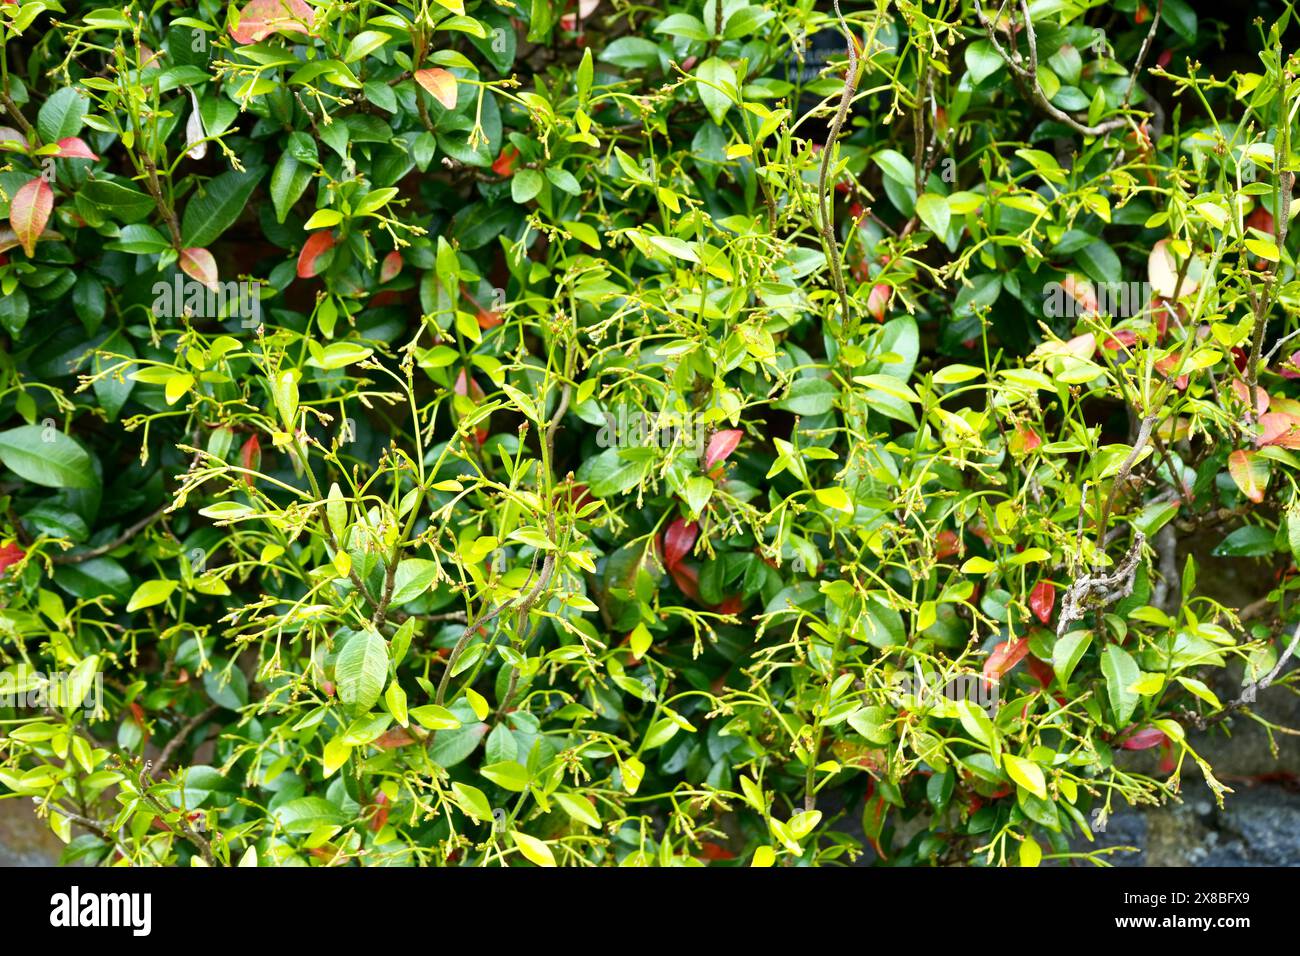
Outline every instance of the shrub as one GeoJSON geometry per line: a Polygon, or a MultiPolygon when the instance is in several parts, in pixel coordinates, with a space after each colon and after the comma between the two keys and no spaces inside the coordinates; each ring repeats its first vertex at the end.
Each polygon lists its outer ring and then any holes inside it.
{"type": "Polygon", "coordinates": [[[866,849],[887,864],[1106,862],[1090,831],[1116,807],[1175,799],[1185,767],[1223,794],[1192,733],[1250,718],[1255,691],[1286,680],[1292,576],[1272,578],[1246,615],[1200,584],[1191,538],[1208,534],[1224,558],[1281,573],[1298,553],[1296,287],[1287,238],[1294,173],[1295,62],[1281,43],[1291,12],[1254,28],[1252,62],[1219,79],[1200,65],[1216,36],[1186,3],[873,5],[821,13],[795,0],[690,0],[664,9],[613,2],[353,4],[283,0],[111,7],[40,0],[3,5],[3,204],[0,556],[5,693],[0,780],[68,842],[65,860],[145,864],[783,865],[849,862],[866,849]]]}

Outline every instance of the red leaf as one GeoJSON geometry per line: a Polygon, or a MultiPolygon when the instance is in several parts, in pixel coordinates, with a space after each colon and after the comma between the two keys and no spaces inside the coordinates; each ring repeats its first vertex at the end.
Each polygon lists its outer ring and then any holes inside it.
{"type": "Polygon", "coordinates": [[[1168,738],[1163,732],[1153,727],[1148,727],[1136,731],[1120,742],[1120,746],[1127,750],[1143,750],[1152,748],[1159,745],[1168,738]]]}
{"type": "Polygon", "coordinates": [[[701,851],[704,859],[713,861],[734,859],[736,854],[715,843],[706,841],[701,843],[701,851]]]}
{"type": "Polygon", "coordinates": [[[723,614],[737,614],[743,609],[744,603],[743,597],[739,595],[731,595],[724,598],[722,602],[713,609],[718,613],[723,614]]]}
{"type": "MultiPolygon", "coordinates": [[[[1270,403],[1270,397],[1263,387],[1256,386],[1255,393],[1255,404],[1254,413],[1259,416],[1266,412],[1270,403]]],[[[1248,388],[1245,382],[1235,378],[1231,383],[1232,392],[1243,405],[1249,405],[1248,396],[1248,388]]]]}
{"type": "MultiPolygon", "coordinates": [[[[579,13],[584,24],[598,7],[600,0],[579,0],[579,13]]],[[[559,23],[562,30],[573,32],[578,24],[576,14],[566,14],[560,18],[559,23]]]]}
{"type": "Polygon", "coordinates": [[[386,824],[390,810],[388,798],[381,790],[375,797],[374,804],[377,808],[375,813],[370,822],[370,828],[372,832],[377,832],[386,824]]]}
{"type": "Polygon", "coordinates": [[[468,377],[465,370],[461,369],[453,386],[455,394],[468,397],[476,402],[482,402],[484,395],[482,389],[472,377],[468,377]]]}
{"type": "Polygon", "coordinates": [[[867,301],[867,311],[879,322],[883,322],[889,302],[892,296],[892,287],[886,284],[878,283],[873,286],[867,301]]]}
{"type": "Polygon", "coordinates": [[[259,42],[275,32],[290,33],[309,33],[314,26],[314,10],[303,0],[252,0],[240,11],[238,26],[230,28],[230,34],[238,44],[243,45],[259,42]]]}
{"type": "Polygon", "coordinates": [[[961,544],[956,532],[949,530],[943,530],[936,537],[936,559],[938,560],[958,554],[961,550],[961,544]]]}
{"type": "Polygon", "coordinates": [[[10,543],[0,548],[0,572],[2,572],[22,559],[25,555],[25,551],[15,543],[10,543]]]}
{"type": "Polygon", "coordinates": [[[395,250],[386,255],[382,262],[381,267],[380,279],[381,283],[386,283],[397,277],[401,272],[403,265],[401,253],[395,250]]]}
{"type": "Polygon", "coordinates": [[[320,259],[334,247],[335,241],[333,234],[326,229],[311,235],[304,244],[300,252],[297,265],[297,274],[299,278],[312,278],[322,270],[320,259]]]}
{"type": "Polygon", "coordinates": [[[96,160],[101,158],[93,152],[83,140],[78,137],[68,137],[58,141],[59,152],[57,155],[61,158],[72,158],[96,160]]]}
{"type": "Polygon", "coordinates": [[[457,80],[455,76],[445,69],[434,67],[419,70],[415,72],[414,77],[418,84],[429,93],[447,110],[452,110],[456,107],[457,95],[457,80]]]}
{"type": "Polygon", "coordinates": [[[29,181],[17,190],[11,204],[9,217],[11,225],[18,240],[28,257],[33,256],[36,244],[48,221],[53,207],[53,193],[51,187],[43,178],[38,177],[29,181]]]}
{"type": "Polygon", "coordinates": [[[744,433],[738,429],[728,429],[715,432],[711,438],[707,447],[703,464],[703,471],[708,472],[717,464],[726,460],[738,445],[744,433]]]}
{"type": "Polygon", "coordinates": [[[983,667],[983,675],[986,680],[992,682],[999,681],[1003,675],[1009,671],[1028,654],[1028,640],[1024,638],[999,644],[989,656],[983,667]]]}
{"type": "Polygon", "coordinates": [[[1107,350],[1118,351],[1124,347],[1134,345],[1137,340],[1137,335],[1135,331],[1126,329],[1117,331],[1103,342],[1102,347],[1107,350]]]}
{"type": "Polygon", "coordinates": [[[1263,206],[1258,206],[1249,214],[1244,223],[1246,227],[1257,229],[1269,236],[1275,235],[1275,219],[1263,206]]]}
{"type": "MultiPolygon", "coordinates": [[[[256,471],[260,468],[261,458],[260,440],[255,433],[241,446],[240,457],[242,467],[250,471],[256,471]]],[[[246,473],[245,480],[249,487],[253,485],[255,475],[246,473]]]]}
{"type": "MultiPolygon", "coordinates": [[[[1154,368],[1168,379],[1170,373],[1175,370],[1179,362],[1179,357],[1176,355],[1170,355],[1155,362],[1154,368]]],[[[1178,376],[1174,381],[1174,386],[1180,390],[1184,390],[1188,387],[1189,381],[1189,374],[1185,373],[1178,376]]]]}
{"type": "Polygon", "coordinates": [[[700,596],[698,590],[698,573],[689,565],[675,565],[668,568],[669,572],[677,586],[686,596],[697,603],[700,603],[700,596]]]}
{"type": "Polygon", "coordinates": [[[218,291],[218,272],[215,258],[206,248],[186,248],[181,251],[179,258],[180,267],[183,272],[201,283],[214,292],[218,291]]]}
{"type": "Polygon", "coordinates": [[[663,537],[664,561],[665,567],[672,569],[686,556],[691,552],[697,538],[699,529],[697,522],[687,522],[680,518],[673,521],[664,532],[663,537]]]}
{"type": "Polygon", "coordinates": [[[1236,450],[1229,455],[1228,462],[1229,473],[1237,486],[1248,499],[1257,504],[1262,502],[1269,477],[1269,461],[1253,452],[1244,450],[1236,450]]]}
{"type": "Polygon", "coordinates": [[[1026,660],[1026,668],[1030,673],[1040,684],[1045,689],[1049,687],[1054,677],[1054,672],[1050,665],[1036,657],[1030,655],[1026,660]]]}
{"type": "Polygon", "coordinates": [[[475,301],[467,288],[462,285],[462,294],[475,306],[477,325],[484,331],[503,324],[503,320],[496,311],[484,308],[475,301]]]}
{"type": "Polygon", "coordinates": [[[1008,441],[1009,446],[1013,454],[1020,457],[1039,447],[1042,442],[1040,436],[1029,426],[1021,424],[1016,426],[1015,430],[1008,441]]]}
{"type": "Polygon", "coordinates": [[[395,749],[409,745],[415,742],[405,729],[397,727],[387,731],[374,741],[374,746],[384,750],[395,749]]]}
{"type": "Polygon", "coordinates": [[[1063,291],[1074,299],[1085,313],[1095,313],[1098,308],[1098,302],[1093,284],[1089,280],[1068,273],[1062,280],[1061,285],[1063,291]]]}
{"type": "Polygon", "coordinates": [[[1096,338],[1092,333],[1086,333],[1068,340],[1065,344],[1067,351],[1072,355],[1082,360],[1091,360],[1095,353],[1097,345],[1096,338]]]}
{"type": "Polygon", "coordinates": [[[1261,431],[1255,442],[1257,447],[1272,445],[1288,448],[1300,447],[1300,420],[1291,414],[1280,411],[1264,413],[1258,420],[1261,431]]]}
{"type": "Polygon", "coordinates": [[[514,173],[521,154],[515,147],[507,145],[501,151],[491,168],[496,175],[503,177],[511,177],[514,173]]]}
{"type": "Polygon", "coordinates": [[[1036,585],[1031,592],[1029,599],[1030,608],[1044,625],[1050,625],[1056,594],[1055,586],[1050,582],[1043,579],[1036,585]]]}

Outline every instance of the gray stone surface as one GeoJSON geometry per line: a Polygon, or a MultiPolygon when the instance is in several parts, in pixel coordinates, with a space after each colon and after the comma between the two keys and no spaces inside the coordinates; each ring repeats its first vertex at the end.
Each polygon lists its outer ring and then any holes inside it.
{"type": "Polygon", "coordinates": [[[11,867],[56,865],[64,845],[50,830],[44,821],[37,819],[30,800],[18,798],[0,800],[0,866],[11,867]]]}

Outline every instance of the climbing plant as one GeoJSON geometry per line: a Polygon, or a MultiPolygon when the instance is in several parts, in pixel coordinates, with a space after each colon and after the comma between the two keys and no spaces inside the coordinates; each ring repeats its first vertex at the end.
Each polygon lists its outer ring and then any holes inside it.
{"type": "Polygon", "coordinates": [[[1298,90],[1292,4],[1262,4],[1253,24],[1197,12],[1184,0],[917,2],[506,0],[92,4],[35,0],[0,5],[0,344],[0,796],[25,800],[67,845],[64,860],[107,865],[777,865],[1109,862],[1093,834],[1118,807],[1178,800],[1186,771],[1232,799],[1198,751],[1200,736],[1257,720],[1256,695],[1291,690],[1300,431],[1300,299],[1290,247],[1298,90]],[[1203,561],[1241,563],[1263,584],[1250,606],[1226,604],[1203,561]],[[1208,68],[1231,41],[1231,66],[1208,68]]]}

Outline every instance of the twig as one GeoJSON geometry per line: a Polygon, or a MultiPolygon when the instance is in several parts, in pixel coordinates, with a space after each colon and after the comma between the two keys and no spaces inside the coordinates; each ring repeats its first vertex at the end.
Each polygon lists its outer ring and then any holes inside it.
{"type": "Polygon", "coordinates": [[[1037,75],[1038,65],[1036,37],[1026,0],[1019,0],[1029,51],[1028,67],[1018,52],[1007,52],[997,39],[994,24],[986,16],[980,0],[976,0],[976,9],[980,22],[984,26],[991,44],[1012,72],[1014,77],[1025,86],[1030,97],[1042,112],[1085,136],[1101,136],[1129,124],[1126,118],[1118,117],[1093,126],[1085,125],[1051,103],[1040,86],[1037,75]]]}
{"type": "Polygon", "coordinates": [[[1087,571],[1068,588],[1062,601],[1060,616],[1057,628],[1057,637],[1064,636],[1073,622],[1082,619],[1090,608],[1101,609],[1130,595],[1133,589],[1135,576],[1145,539],[1141,532],[1135,532],[1133,544],[1115,571],[1109,574],[1099,571],[1087,571]]]}
{"type": "Polygon", "coordinates": [[[831,156],[849,111],[852,100],[856,91],[858,58],[854,39],[840,10],[838,0],[834,0],[834,9],[847,44],[848,66],[838,109],[832,122],[823,148],[818,187],[818,196],[820,217],[819,228],[831,268],[832,278],[841,306],[843,324],[847,330],[850,320],[850,304],[844,279],[839,246],[834,234],[831,204],[827,186],[831,156]]]}
{"type": "Polygon", "coordinates": [[[109,542],[86,551],[56,555],[50,558],[51,563],[60,565],[81,563],[106,554],[128,542],[164,513],[166,506],[164,505],[129,527],[118,536],[109,542]]]}
{"type": "Polygon", "coordinates": [[[193,731],[219,710],[219,706],[214,704],[188,720],[163,748],[153,766],[151,773],[153,779],[159,779],[166,768],[168,763],[175,752],[186,740],[193,731]]]}

